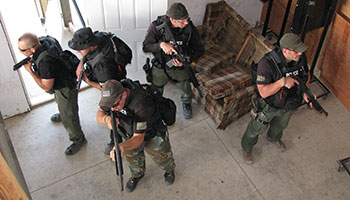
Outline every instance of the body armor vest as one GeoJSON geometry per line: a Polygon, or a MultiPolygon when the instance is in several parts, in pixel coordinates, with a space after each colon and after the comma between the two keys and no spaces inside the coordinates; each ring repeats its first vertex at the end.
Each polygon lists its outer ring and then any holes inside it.
{"type": "MultiPolygon", "coordinates": [[[[292,66],[286,66],[282,61],[280,55],[282,54],[281,49],[275,48],[274,50],[266,54],[264,58],[268,59],[271,64],[275,69],[277,73],[272,82],[274,82],[284,77],[293,76],[297,76],[301,78],[305,83],[307,80],[307,74],[304,68],[307,68],[306,57],[303,53],[298,62],[294,62],[292,66]]],[[[283,87],[275,94],[264,99],[266,103],[276,108],[285,108],[289,110],[294,109],[298,107],[302,101],[302,93],[298,85],[294,85],[292,88],[288,89],[287,87],[283,87]]]]}
{"type": "MultiPolygon", "coordinates": [[[[159,33],[160,34],[162,39],[160,40],[163,42],[167,42],[173,44],[176,42],[177,45],[181,47],[185,54],[186,52],[187,54],[186,50],[190,40],[192,32],[191,27],[189,24],[182,29],[181,30],[180,28],[178,33],[172,30],[171,25],[171,23],[168,16],[164,15],[163,16],[159,16],[156,21],[156,29],[159,33]]],[[[155,52],[154,55],[163,65],[168,61],[172,59],[171,55],[169,55],[165,54],[161,49],[161,51],[155,52]]],[[[189,23],[193,23],[190,20],[189,23]]]]}

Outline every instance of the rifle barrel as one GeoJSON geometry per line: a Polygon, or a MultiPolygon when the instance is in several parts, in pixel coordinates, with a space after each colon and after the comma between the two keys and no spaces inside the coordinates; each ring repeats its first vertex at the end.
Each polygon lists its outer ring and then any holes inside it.
{"type": "Polygon", "coordinates": [[[116,172],[117,176],[119,176],[121,192],[122,191],[124,190],[123,183],[123,168],[121,155],[119,147],[119,143],[122,141],[119,141],[119,137],[117,132],[117,128],[116,124],[115,119],[116,116],[114,111],[110,110],[112,111],[110,111],[112,120],[111,119],[112,125],[114,139],[115,149],[115,156],[116,168],[116,172]]]}

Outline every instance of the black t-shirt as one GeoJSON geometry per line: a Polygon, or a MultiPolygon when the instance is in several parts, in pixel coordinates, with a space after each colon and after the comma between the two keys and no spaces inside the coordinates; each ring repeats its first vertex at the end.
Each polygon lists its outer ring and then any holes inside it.
{"type": "MultiPolygon", "coordinates": [[[[257,78],[256,83],[264,85],[272,83],[280,79],[281,78],[280,74],[276,68],[275,64],[265,56],[264,56],[258,64],[257,74],[257,78]]],[[[288,63],[286,61],[281,51],[278,51],[277,54],[278,55],[283,66],[286,66],[287,70],[295,67],[298,69],[293,71],[292,71],[282,76],[289,76],[292,74],[298,76],[303,71],[307,74],[309,70],[308,70],[306,57],[303,53],[298,62],[292,61],[288,63]]]]}
{"type": "MultiPolygon", "coordinates": [[[[40,61],[39,66],[36,66],[37,70],[36,72],[42,80],[43,79],[54,79],[54,82],[53,89],[61,89],[68,86],[68,82],[72,83],[74,80],[69,74],[68,70],[62,66],[61,67],[60,61],[50,56],[48,56],[44,58],[44,59],[40,61]]],[[[33,58],[34,62],[38,58],[40,54],[44,52],[47,48],[46,46],[42,45],[37,49],[33,55],[33,58]]]]}

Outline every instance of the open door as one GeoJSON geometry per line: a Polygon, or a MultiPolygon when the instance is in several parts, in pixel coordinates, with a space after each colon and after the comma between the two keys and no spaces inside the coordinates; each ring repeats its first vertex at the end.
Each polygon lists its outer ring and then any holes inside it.
{"type": "Polygon", "coordinates": [[[7,118],[30,110],[29,104],[22,81],[20,77],[20,73],[12,71],[12,67],[15,63],[15,60],[12,49],[12,46],[6,31],[3,21],[3,19],[0,12],[0,53],[1,57],[0,62],[0,108],[4,118],[7,118]]]}

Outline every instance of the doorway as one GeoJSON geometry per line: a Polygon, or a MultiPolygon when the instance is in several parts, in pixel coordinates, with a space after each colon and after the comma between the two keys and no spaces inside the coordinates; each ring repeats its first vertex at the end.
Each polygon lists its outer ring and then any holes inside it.
{"type": "MultiPolygon", "coordinates": [[[[45,0],[25,1],[16,0],[12,1],[7,1],[6,9],[1,10],[12,47],[17,63],[25,57],[18,51],[17,42],[18,38],[25,32],[30,32],[39,36],[50,35],[56,38],[61,44],[63,49],[68,49],[68,40],[72,38],[72,33],[70,33],[68,29],[64,28],[61,15],[59,0],[45,0]]],[[[48,94],[39,87],[28,72],[24,68],[20,68],[19,72],[22,79],[30,106],[34,106],[48,101],[54,99],[53,95],[48,94]]]]}

